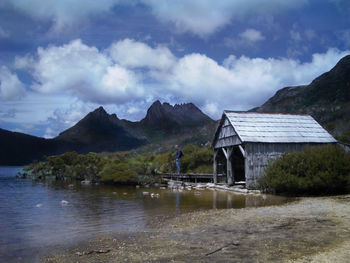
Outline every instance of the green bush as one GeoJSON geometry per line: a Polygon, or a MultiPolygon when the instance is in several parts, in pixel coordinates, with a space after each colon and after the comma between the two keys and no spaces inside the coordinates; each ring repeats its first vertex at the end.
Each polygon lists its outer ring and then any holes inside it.
{"type": "Polygon", "coordinates": [[[170,173],[175,171],[175,162],[174,157],[172,153],[164,153],[155,156],[153,161],[154,171],[157,173],[170,173]]]}
{"type": "Polygon", "coordinates": [[[198,147],[200,146],[190,145],[186,145],[188,146],[184,147],[182,151],[183,151],[184,155],[181,162],[182,170],[183,172],[196,173],[212,173],[213,153],[211,149],[207,147],[203,148],[198,147]]]}
{"type": "Polygon", "coordinates": [[[336,138],[339,140],[339,141],[350,144],[350,131],[344,131],[342,135],[336,138]]]}
{"type": "Polygon", "coordinates": [[[299,152],[287,153],[269,164],[264,175],[260,181],[260,185],[268,191],[280,194],[280,193],[292,195],[322,195],[344,193],[350,191],[350,154],[346,153],[340,146],[327,145],[329,146],[319,146],[305,149],[299,152]]]}
{"type": "Polygon", "coordinates": [[[102,183],[103,182],[115,183],[122,184],[134,184],[138,183],[138,180],[136,172],[131,170],[129,165],[125,163],[120,163],[112,161],[110,161],[104,166],[100,173],[102,183]]]}
{"type": "MultiPolygon", "coordinates": [[[[102,182],[128,184],[154,182],[159,182],[161,178],[154,176],[158,173],[170,173],[176,170],[175,165],[174,152],[163,153],[156,155],[152,153],[138,154],[131,152],[101,153],[78,154],[75,152],[68,152],[61,155],[46,157],[46,160],[41,162],[34,162],[25,169],[27,173],[33,175],[40,180],[48,176],[54,176],[59,180],[63,180],[68,179],[102,181],[102,182]]],[[[208,147],[203,148],[190,144],[182,149],[184,156],[181,162],[182,172],[207,173],[212,173],[212,150],[208,147]]]]}
{"type": "Polygon", "coordinates": [[[58,179],[61,180],[65,178],[69,178],[79,180],[98,180],[98,174],[104,165],[105,162],[99,154],[94,153],[90,153],[85,155],[74,152],[68,152],[63,154],[54,156],[50,156],[45,158],[47,160],[40,162],[34,162],[27,167],[26,170],[28,173],[34,175],[37,179],[44,178],[47,176],[54,176],[58,179]]]}

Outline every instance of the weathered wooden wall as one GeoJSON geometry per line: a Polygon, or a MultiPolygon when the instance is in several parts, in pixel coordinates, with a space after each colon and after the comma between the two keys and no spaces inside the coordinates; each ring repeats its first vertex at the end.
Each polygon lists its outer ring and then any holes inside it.
{"type": "Polygon", "coordinates": [[[299,151],[307,147],[314,146],[318,144],[298,143],[244,143],[244,149],[246,154],[245,163],[245,167],[246,187],[250,189],[258,188],[257,180],[262,176],[264,171],[268,164],[269,160],[275,159],[279,157],[286,152],[290,152],[299,151]]]}
{"type": "Polygon", "coordinates": [[[217,137],[214,143],[214,148],[216,149],[230,146],[242,144],[238,136],[234,130],[232,126],[227,118],[225,118],[223,123],[219,130],[219,132],[217,135],[217,137]]]}

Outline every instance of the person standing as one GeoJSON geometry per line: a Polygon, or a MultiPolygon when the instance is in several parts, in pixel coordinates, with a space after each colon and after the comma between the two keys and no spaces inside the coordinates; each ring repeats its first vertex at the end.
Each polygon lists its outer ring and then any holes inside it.
{"type": "Polygon", "coordinates": [[[180,164],[181,159],[183,155],[182,151],[181,150],[178,145],[175,145],[175,161],[177,169],[177,174],[180,174],[181,169],[180,164]]]}

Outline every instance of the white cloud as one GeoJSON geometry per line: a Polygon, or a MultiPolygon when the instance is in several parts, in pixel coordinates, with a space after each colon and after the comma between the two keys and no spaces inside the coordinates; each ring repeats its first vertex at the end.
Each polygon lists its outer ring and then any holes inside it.
{"type": "Polygon", "coordinates": [[[3,101],[11,100],[19,98],[24,96],[25,92],[25,88],[24,84],[20,81],[15,73],[11,73],[9,69],[5,66],[1,66],[0,69],[0,100],[3,101]]]}
{"type": "Polygon", "coordinates": [[[101,85],[103,88],[103,97],[106,101],[108,97],[115,101],[120,102],[127,102],[128,100],[135,99],[139,98],[143,96],[143,89],[137,79],[136,75],[131,71],[120,66],[116,64],[115,65],[107,68],[107,72],[102,78],[101,85]]]}
{"type": "Polygon", "coordinates": [[[262,104],[279,89],[286,86],[308,84],[316,77],[325,72],[330,70],[338,61],[341,58],[349,53],[349,51],[342,52],[336,49],[329,49],[326,53],[320,54],[314,54],[311,62],[303,63],[297,60],[283,58],[277,59],[250,58],[243,56],[238,58],[231,55],[221,65],[204,55],[192,54],[181,58],[168,78],[168,82],[164,86],[168,87],[172,94],[177,98],[188,101],[192,101],[203,108],[207,112],[218,118],[223,109],[245,110],[262,104]]]}
{"type": "MultiPolygon", "coordinates": [[[[336,49],[329,49],[326,53],[314,54],[310,62],[304,63],[294,59],[282,58],[250,58],[245,56],[237,57],[232,55],[225,59],[221,64],[203,54],[190,54],[177,58],[168,50],[153,48],[143,43],[126,39],[115,44],[111,48],[101,51],[94,47],[88,46],[77,40],[62,46],[50,46],[46,48],[39,48],[37,57],[26,56],[31,64],[30,69],[36,81],[32,88],[43,94],[59,94],[69,96],[81,101],[104,105],[118,105],[115,109],[118,114],[122,111],[123,117],[142,115],[139,109],[156,99],[161,99],[171,102],[177,103],[186,101],[195,103],[214,118],[218,118],[223,109],[245,110],[262,104],[279,89],[286,86],[308,84],[316,77],[332,68],[343,56],[347,55],[350,51],[340,51],[336,49]],[[169,54],[165,57],[172,57],[166,62],[153,62],[146,60],[163,54],[169,54]],[[121,56],[120,52],[129,50],[128,55],[136,58],[130,60],[121,56]],[[117,48],[118,52],[113,53],[117,48]]],[[[28,66],[24,59],[17,58],[18,64],[28,66]]]]}
{"type": "Polygon", "coordinates": [[[140,112],[142,110],[140,108],[133,106],[132,106],[128,108],[127,111],[128,114],[136,114],[140,112]]]}
{"type": "Polygon", "coordinates": [[[138,97],[143,95],[142,90],[140,90],[137,75],[131,71],[113,63],[112,59],[104,52],[100,52],[97,48],[88,46],[82,43],[81,40],[75,40],[63,46],[50,46],[46,48],[39,47],[36,57],[26,56],[22,58],[17,58],[15,63],[18,67],[27,68],[32,72],[35,82],[30,88],[41,93],[52,94],[68,94],[82,100],[100,103],[112,102],[115,103],[121,103],[138,97]]]}
{"type": "Polygon", "coordinates": [[[143,67],[156,68],[154,69],[166,70],[174,64],[176,59],[169,49],[166,47],[160,46],[153,48],[141,42],[136,41],[131,39],[125,39],[112,44],[109,50],[110,55],[114,60],[116,62],[123,66],[132,68],[143,67]]]}
{"type": "Polygon", "coordinates": [[[242,39],[248,42],[255,42],[264,40],[265,38],[261,33],[260,31],[253,29],[248,29],[246,30],[240,34],[241,39],[242,39]]]}
{"type": "Polygon", "coordinates": [[[286,10],[298,8],[308,3],[308,0],[285,1],[275,0],[222,0],[218,1],[206,0],[180,0],[176,1],[170,0],[164,0],[160,1],[156,0],[140,0],[150,6],[154,15],[162,21],[173,23],[179,32],[184,32],[189,31],[201,36],[205,36],[214,32],[221,27],[231,23],[232,21],[245,19],[250,16],[273,14],[286,10]]]}
{"type": "Polygon", "coordinates": [[[248,47],[251,48],[256,46],[257,42],[259,42],[265,40],[265,36],[263,36],[261,32],[255,29],[249,28],[239,34],[238,37],[234,38],[224,38],[224,45],[233,49],[244,48],[248,47]]]}

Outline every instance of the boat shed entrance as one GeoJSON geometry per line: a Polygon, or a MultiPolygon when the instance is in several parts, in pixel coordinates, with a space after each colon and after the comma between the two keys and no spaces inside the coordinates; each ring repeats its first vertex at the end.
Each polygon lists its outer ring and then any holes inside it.
{"type": "Polygon", "coordinates": [[[309,115],[298,115],[275,113],[263,113],[231,111],[224,111],[219,125],[216,131],[213,142],[214,153],[213,174],[213,179],[214,183],[226,182],[229,186],[239,182],[245,181],[247,188],[253,189],[257,187],[257,181],[263,173],[267,165],[269,160],[279,157],[286,152],[299,151],[307,147],[323,144],[333,144],[337,142],[328,132],[309,115]]]}

